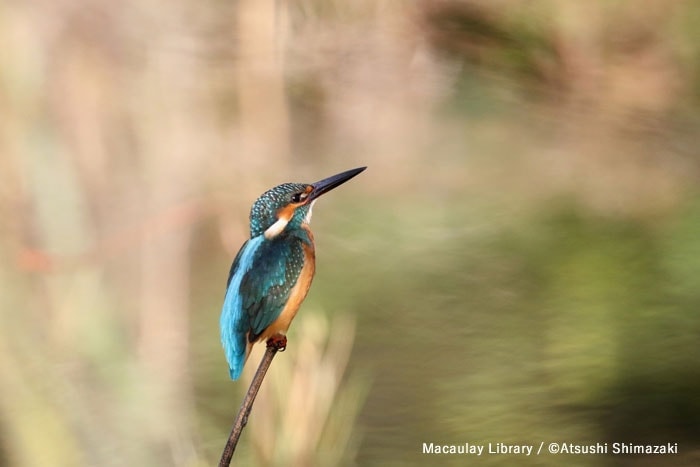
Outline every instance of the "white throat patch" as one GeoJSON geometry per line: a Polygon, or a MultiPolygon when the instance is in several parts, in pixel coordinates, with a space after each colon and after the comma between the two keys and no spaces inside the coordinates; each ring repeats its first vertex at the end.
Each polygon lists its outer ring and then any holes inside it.
{"type": "Polygon", "coordinates": [[[282,217],[280,217],[276,222],[266,229],[264,233],[264,237],[269,240],[274,238],[282,232],[288,224],[289,220],[282,217]]]}
{"type": "Polygon", "coordinates": [[[315,199],[310,203],[308,211],[304,219],[304,222],[308,224],[311,222],[312,214],[313,207],[316,201],[315,199]]]}

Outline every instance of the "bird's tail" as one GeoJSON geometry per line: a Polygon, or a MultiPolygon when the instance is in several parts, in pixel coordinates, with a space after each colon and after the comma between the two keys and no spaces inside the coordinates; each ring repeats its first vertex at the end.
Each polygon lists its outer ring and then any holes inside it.
{"type": "Polygon", "coordinates": [[[230,366],[229,371],[231,379],[235,381],[239,378],[246,363],[250,355],[253,344],[246,340],[246,348],[244,353],[236,354],[234,358],[230,362],[230,366]]]}

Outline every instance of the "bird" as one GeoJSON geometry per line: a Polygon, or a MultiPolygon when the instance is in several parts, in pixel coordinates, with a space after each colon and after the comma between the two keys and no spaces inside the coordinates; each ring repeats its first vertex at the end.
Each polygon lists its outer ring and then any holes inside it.
{"type": "Polygon", "coordinates": [[[313,234],[309,227],[314,204],[320,196],[339,186],[364,171],[367,167],[360,167],[337,174],[314,183],[283,183],[265,192],[253,203],[250,213],[250,238],[245,241],[234,259],[229,273],[220,320],[221,341],[229,368],[230,378],[235,381],[239,378],[252,347],[257,342],[265,341],[282,351],[286,346],[286,333],[309,289],[315,273],[315,247],[313,234]]]}

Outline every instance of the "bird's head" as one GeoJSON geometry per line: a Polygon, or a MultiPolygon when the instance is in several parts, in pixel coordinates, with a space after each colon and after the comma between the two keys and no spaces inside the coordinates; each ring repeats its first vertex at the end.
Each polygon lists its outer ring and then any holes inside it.
{"type": "Polygon", "coordinates": [[[298,228],[304,223],[310,223],[313,204],[318,197],[347,181],[367,168],[362,167],[343,172],[311,184],[295,183],[284,183],[269,190],[259,197],[253,205],[250,214],[250,221],[251,237],[263,235],[268,239],[272,239],[287,229],[298,228]]]}

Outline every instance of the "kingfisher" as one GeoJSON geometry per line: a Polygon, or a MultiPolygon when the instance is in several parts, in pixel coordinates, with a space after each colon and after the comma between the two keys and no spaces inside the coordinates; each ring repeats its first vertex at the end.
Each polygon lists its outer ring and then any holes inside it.
{"type": "Polygon", "coordinates": [[[280,351],[286,346],[286,333],[309,289],[315,272],[315,251],[314,238],[309,226],[313,206],[317,198],[361,173],[367,167],[361,167],[340,173],[311,184],[299,183],[284,183],[264,192],[254,203],[250,212],[250,238],[242,245],[231,266],[220,320],[221,340],[229,366],[230,377],[234,380],[238,379],[254,343],[262,341],[272,342],[280,351]]]}

